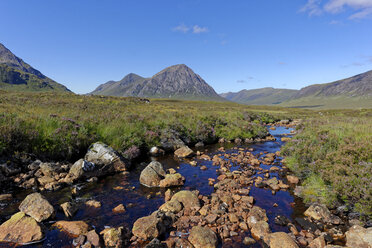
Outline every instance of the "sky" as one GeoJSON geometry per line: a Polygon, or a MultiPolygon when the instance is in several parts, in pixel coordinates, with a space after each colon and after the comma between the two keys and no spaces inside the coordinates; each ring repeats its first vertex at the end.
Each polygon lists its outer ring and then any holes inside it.
{"type": "Polygon", "coordinates": [[[76,93],[89,93],[99,85],[110,80],[119,80],[127,74],[132,72],[145,77],[150,77],[166,67],[177,64],[186,64],[198,74],[219,93],[266,87],[299,89],[310,84],[325,83],[355,75],[372,69],[372,0],[197,0],[67,0],[61,1],[39,0],[0,0],[1,17],[0,42],[15,54],[47,76],[64,85],[76,93]]]}

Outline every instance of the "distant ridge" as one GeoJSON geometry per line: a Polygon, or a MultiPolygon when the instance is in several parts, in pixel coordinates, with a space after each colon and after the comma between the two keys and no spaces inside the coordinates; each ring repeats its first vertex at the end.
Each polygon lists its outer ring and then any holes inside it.
{"type": "Polygon", "coordinates": [[[4,45],[0,43],[0,89],[4,90],[21,91],[46,91],[67,92],[71,92],[66,87],[45,76],[39,71],[35,69],[21,59],[16,56],[8,49],[4,45]]]}
{"type": "Polygon", "coordinates": [[[323,109],[328,108],[332,109],[351,108],[372,108],[372,70],[348,78],[329,83],[321,84],[314,84],[303,88],[299,90],[279,89],[271,88],[271,87],[249,90],[243,90],[235,93],[233,92],[219,94],[223,97],[231,101],[251,105],[277,105],[285,107],[308,108],[323,109]]]}
{"type": "Polygon", "coordinates": [[[277,89],[270,87],[261,88],[250,90],[242,90],[238,92],[234,93],[235,92],[223,93],[219,95],[231,101],[243,104],[252,105],[274,105],[279,104],[291,98],[299,90],[283,89],[277,89]]]}
{"type": "Polygon", "coordinates": [[[199,75],[193,72],[190,68],[183,64],[171,66],[161,71],[150,78],[144,78],[133,73],[129,74],[119,81],[110,81],[97,87],[91,94],[99,95],[122,96],[130,96],[154,98],[166,98],[190,100],[207,100],[224,101],[224,98],[220,97],[211,86],[206,83],[199,75]]]}

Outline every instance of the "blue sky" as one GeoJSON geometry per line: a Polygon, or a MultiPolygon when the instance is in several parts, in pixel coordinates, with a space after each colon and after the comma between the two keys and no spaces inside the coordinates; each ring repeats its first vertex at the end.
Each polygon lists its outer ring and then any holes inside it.
{"type": "Polygon", "coordinates": [[[354,75],[372,69],[372,0],[237,0],[231,1],[213,0],[135,0],[131,1],[117,0],[67,0],[61,1],[39,0],[0,0],[2,27],[0,31],[0,41],[14,53],[49,77],[65,85],[76,93],[88,93],[107,80],[119,80],[127,74],[133,72],[145,77],[149,77],[168,66],[182,63],[187,65],[204,78],[218,93],[265,87],[288,88],[298,89],[307,85],[317,83],[324,83],[354,75]]]}

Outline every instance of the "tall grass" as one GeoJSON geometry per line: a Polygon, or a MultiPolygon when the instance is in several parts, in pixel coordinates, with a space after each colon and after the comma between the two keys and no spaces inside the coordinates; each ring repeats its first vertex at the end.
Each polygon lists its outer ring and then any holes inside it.
{"type": "Polygon", "coordinates": [[[338,115],[330,114],[308,119],[300,133],[291,141],[286,144],[283,150],[289,168],[296,174],[304,179],[304,190],[303,195],[306,202],[319,201],[331,206],[337,206],[340,202],[349,206],[351,210],[360,212],[370,217],[372,216],[372,128],[370,111],[366,111],[358,115],[354,112],[354,116],[346,116],[341,111],[338,115]]]}

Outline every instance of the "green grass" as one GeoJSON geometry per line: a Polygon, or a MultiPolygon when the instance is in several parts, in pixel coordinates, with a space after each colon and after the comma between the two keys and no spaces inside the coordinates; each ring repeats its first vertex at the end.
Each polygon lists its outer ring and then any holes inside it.
{"type": "Polygon", "coordinates": [[[325,97],[315,97],[312,96],[308,97],[304,97],[297,99],[286,101],[280,104],[280,106],[285,107],[304,108],[317,110],[332,109],[354,109],[371,108],[372,104],[372,97],[353,97],[341,96],[333,97],[335,96],[325,97]]]}
{"type": "Polygon", "coordinates": [[[286,162],[289,168],[296,174],[302,178],[304,187],[303,196],[306,202],[319,201],[329,206],[335,206],[339,203],[345,204],[357,211],[362,213],[370,217],[372,216],[372,189],[371,185],[372,177],[372,110],[355,110],[353,111],[331,111],[308,118],[306,122],[292,141],[288,142],[283,149],[283,153],[286,157],[286,162]]]}
{"type": "Polygon", "coordinates": [[[213,142],[222,137],[227,139],[261,137],[266,136],[266,129],[263,124],[292,115],[289,111],[296,113],[302,113],[301,111],[279,108],[270,109],[270,114],[266,113],[267,107],[252,107],[226,102],[213,102],[187,101],[163,99],[152,99],[149,104],[134,98],[92,96],[82,96],[71,94],[41,93],[23,93],[0,91],[0,154],[10,156],[20,153],[33,153],[39,158],[65,160],[74,160],[83,155],[92,142],[101,141],[108,144],[124,155],[129,151],[139,149],[146,150],[152,146],[159,145],[161,140],[170,136],[171,132],[176,132],[178,136],[193,143],[200,141],[213,142]]]}

